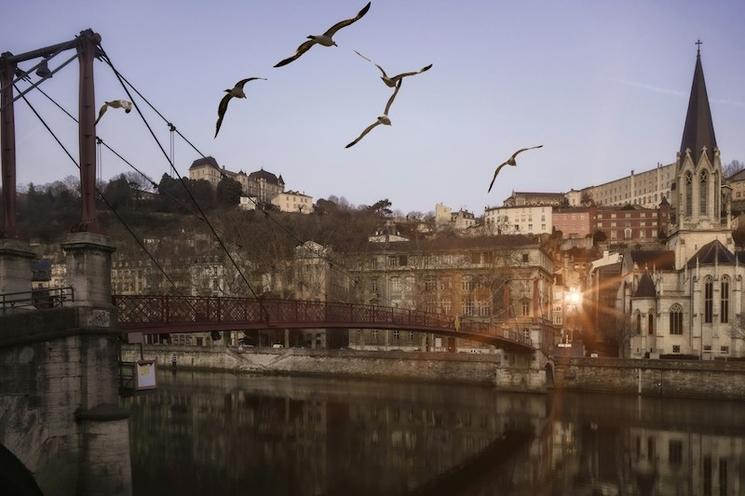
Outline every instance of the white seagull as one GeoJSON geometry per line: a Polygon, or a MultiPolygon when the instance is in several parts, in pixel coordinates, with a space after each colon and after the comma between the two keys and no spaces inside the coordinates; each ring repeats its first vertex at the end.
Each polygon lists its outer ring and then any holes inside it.
{"type": "Polygon", "coordinates": [[[333,39],[334,34],[341,29],[352,24],[363,17],[370,8],[371,2],[368,2],[358,13],[354,18],[344,20],[335,24],[321,35],[308,35],[308,40],[300,45],[297,49],[295,54],[277,63],[274,67],[277,68],[288,64],[297,59],[311,48],[313,45],[318,44],[328,47],[333,46],[338,46],[333,39]]]}
{"type": "Polygon", "coordinates": [[[253,80],[266,80],[266,78],[256,77],[251,77],[239,81],[233,88],[224,90],[227,94],[220,101],[218,109],[218,118],[216,128],[215,139],[219,132],[223,119],[228,107],[228,104],[231,98],[246,98],[246,96],[243,88],[246,83],[253,80]]]}
{"type": "Polygon", "coordinates": [[[516,156],[522,152],[528,150],[535,149],[543,147],[542,145],[535,146],[526,148],[522,148],[518,150],[507,160],[498,166],[495,171],[494,175],[489,187],[488,192],[490,192],[497,176],[500,171],[505,165],[516,166],[516,156]]]}
{"type": "Polygon", "coordinates": [[[391,126],[391,121],[388,115],[391,106],[402,84],[400,79],[393,93],[389,99],[386,105],[383,115],[378,116],[376,121],[365,129],[353,142],[347,144],[345,148],[350,148],[356,144],[366,135],[374,128],[379,125],[384,125],[391,126]]]}
{"type": "Polygon", "coordinates": [[[401,73],[395,76],[389,77],[381,66],[370,59],[356,50],[353,50],[356,54],[369,62],[373,63],[380,71],[382,74],[381,78],[384,83],[389,87],[394,88],[399,80],[403,79],[403,78],[419,74],[428,71],[432,67],[432,63],[422,68],[418,71],[401,73]]]}
{"type": "Polygon", "coordinates": [[[98,123],[109,107],[114,108],[120,108],[124,109],[125,113],[130,113],[132,108],[132,102],[127,100],[123,100],[119,99],[119,100],[106,101],[101,107],[97,118],[95,121],[94,125],[98,123]]]}

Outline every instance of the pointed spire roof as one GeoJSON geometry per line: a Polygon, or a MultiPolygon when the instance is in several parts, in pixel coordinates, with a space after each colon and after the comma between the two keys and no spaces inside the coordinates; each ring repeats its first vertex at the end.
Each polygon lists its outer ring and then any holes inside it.
{"type": "Polygon", "coordinates": [[[707,147],[707,156],[713,163],[713,153],[717,147],[714,129],[702,66],[699,46],[697,53],[695,69],[680,150],[681,157],[685,156],[686,149],[690,149],[693,160],[697,162],[703,147],[707,147]]]}
{"type": "Polygon", "coordinates": [[[636,291],[633,296],[635,298],[652,298],[656,297],[656,290],[654,282],[648,272],[644,272],[640,280],[636,291]]]}

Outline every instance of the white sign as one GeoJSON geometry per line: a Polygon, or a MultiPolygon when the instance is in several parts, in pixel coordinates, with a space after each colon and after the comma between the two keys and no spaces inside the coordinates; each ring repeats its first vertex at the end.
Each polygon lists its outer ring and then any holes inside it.
{"type": "Polygon", "coordinates": [[[136,362],[136,390],[156,389],[156,362],[153,360],[140,360],[136,362]]]}

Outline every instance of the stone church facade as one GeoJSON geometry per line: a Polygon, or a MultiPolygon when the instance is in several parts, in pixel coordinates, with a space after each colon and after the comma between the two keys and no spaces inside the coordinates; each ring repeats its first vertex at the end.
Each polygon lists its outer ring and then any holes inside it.
{"type": "Polygon", "coordinates": [[[666,240],[653,250],[626,250],[622,264],[622,282],[618,290],[616,309],[622,320],[620,325],[623,335],[622,348],[624,356],[636,358],[684,357],[702,359],[745,357],[745,331],[740,324],[743,302],[743,280],[745,254],[736,252],[730,217],[731,193],[729,187],[723,184],[720,154],[717,146],[699,51],[697,55],[692,86],[680,150],[677,155],[673,180],[670,186],[671,216],[666,240]]]}

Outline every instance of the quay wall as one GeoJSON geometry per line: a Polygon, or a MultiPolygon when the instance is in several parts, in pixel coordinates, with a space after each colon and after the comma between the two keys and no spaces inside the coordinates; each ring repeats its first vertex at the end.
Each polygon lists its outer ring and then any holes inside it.
{"type": "Polygon", "coordinates": [[[585,392],[620,393],[648,396],[689,398],[725,399],[745,400],[745,362],[671,360],[651,360],[604,358],[575,358],[557,361],[555,365],[554,378],[554,389],[585,392]]]}
{"type": "MultiPolygon", "coordinates": [[[[431,382],[492,385],[504,389],[545,391],[545,371],[530,369],[528,359],[523,366],[503,366],[505,359],[503,354],[428,353],[423,352],[335,350],[285,349],[255,349],[248,352],[239,352],[232,348],[218,347],[209,348],[184,346],[143,345],[143,359],[155,359],[160,367],[171,367],[174,356],[178,368],[274,375],[320,376],[431,382]]],[[[133,361],[141,358],[139,345],[124,345],[122,351],[123,361],[133,361]]]]}

